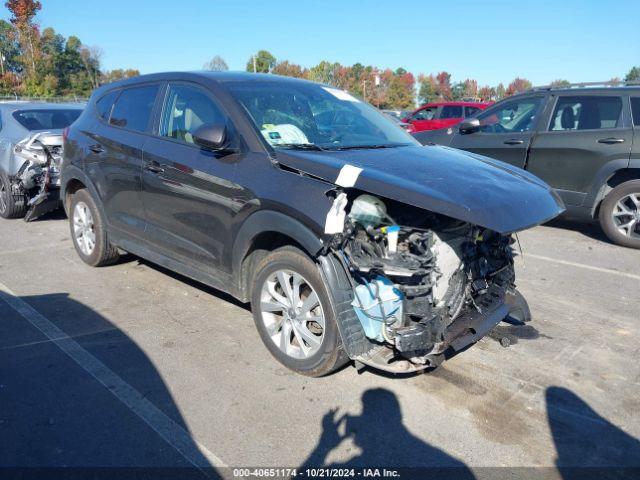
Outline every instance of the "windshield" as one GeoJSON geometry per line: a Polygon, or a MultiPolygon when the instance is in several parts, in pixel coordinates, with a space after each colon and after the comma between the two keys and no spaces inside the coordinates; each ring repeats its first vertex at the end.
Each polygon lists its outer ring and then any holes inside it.
{"type": "Polygon", "coordinates": [[[33,110],[19,110],[13,113],[14,118],[24,127],[30,131],[39,130],[51,130],[64,129],[72,123],[78,118],[82,111],[81,109],[35,109],[33,110]]]}
{"type": "Polygon", "coordinates": [[[253,82],[234,82],[227,84],[229,90],[235,98],[245,108],[256,127],[268,143],[275,148],[294,148],[337,149],[360,148],[383,148],[419,144],[401,128],[375,109],[344,91],[316,84],[285,82],[253,82]]]}

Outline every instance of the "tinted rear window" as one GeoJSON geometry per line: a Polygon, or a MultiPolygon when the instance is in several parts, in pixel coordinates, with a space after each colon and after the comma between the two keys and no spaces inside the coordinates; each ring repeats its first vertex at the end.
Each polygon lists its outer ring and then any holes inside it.
{"type": "Polygon", "coordinates": [[[631,98],[631,103],[633,119],[634,126],[640,126],[640,97],[636,97],[638,98],[631,98]]]}
{"type": "Polygon", "coordinates": [[[148,126],[159,85],[148,85],[146,86],[127,88],[122,91],[115,104],[112,111],[109,123],[113,125],[131,130],[142,132],[146,131],[148,126]]]}
{"type": "Polygon", "coordinates": [[[61,129],[65,128],[75,121],[81,113],[82,109],[39,109],[35,110],[20,110],[13,113],[13,116],[21,125],[29,130],[48,130],[61,129]]]}
{"type": "Polygon", "coordinates": [[[622,104],[621,97],[591,96],[572,96],[568,97],[559,97],[555,110],[551,120],[550,130],[554,131],[569,130],[585,130],[614,128],[618,127],[621,118],[622,104]]]}

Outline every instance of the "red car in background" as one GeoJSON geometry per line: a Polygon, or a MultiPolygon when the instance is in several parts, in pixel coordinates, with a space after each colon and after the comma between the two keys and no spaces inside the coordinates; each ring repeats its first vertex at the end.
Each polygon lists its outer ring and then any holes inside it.
{"type": "Polygon", "coordinates": [[[450,127],[459,123],[465,118],[470,116],[481,110],[484,110],[495,102],[478,102],[454,101],[446,102],[429,103],[420,107],[402,121],[412,125],[411,133],[429,130],[433,130],[450,127]]]}

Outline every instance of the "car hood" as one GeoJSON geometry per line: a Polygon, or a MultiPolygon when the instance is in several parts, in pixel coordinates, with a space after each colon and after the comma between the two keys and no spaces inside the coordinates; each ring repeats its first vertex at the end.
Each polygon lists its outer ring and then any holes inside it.
{"type": "Polygon", "coordinates": [[[395,148],[334,151],[304,151],[279,149],[276,153],[276,161],[280,164],[334,184],[344,166],[349,165],[362,169],[352,188],[398,201],[487,228],[504,234],[518,231],[546,222],[564,211],[564,205],[556,193],[540,179],[521,169],[499,161],[467,152],[440,146],[408,146],[395,148]]]}

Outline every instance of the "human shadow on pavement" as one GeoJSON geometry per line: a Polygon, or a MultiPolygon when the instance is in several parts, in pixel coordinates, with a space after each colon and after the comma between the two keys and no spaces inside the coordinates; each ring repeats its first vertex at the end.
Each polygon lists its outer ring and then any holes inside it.
{"type": "Polygon", "coordinates": [[[64,293],[19,297],[0,290],[0,446],[0,477],[5,478],[180,479],[218,478],[219,474],[190,435],[189,428],[157,368],[141,347],[123,331],[101,315],[64,293]]]}
{"type": "Polygon", "coordinates": [[[362,396],[362,414],[355,416],[347,414],[339,416],[337,409],[332,409],[324,415],[322,422],[322,433],[315,448],[304,462],[301,469],[322,467],[331,468],[396,468],[402,470],[402,479],[417,478],[444,478],[471,479],[475,478],[471,471],[464,463],[436,447],[430,445],[414,435],[405,427],[399,402],[393,392],[382,388],[376,388],[365,391],[362,396]],[[327,463],[331,451],[350,438],[361,452],[344,461],[327,463]]]}
{"type": "Polygon", "coordinates": [[[565,388],[554,386],[547,388],[545,393],[548,421],[557,453],[556,465],[563,479],[603,479],[640,478],[640,441],[622,430],[598,414],[583,400],[573,392],[565,388]]]}

